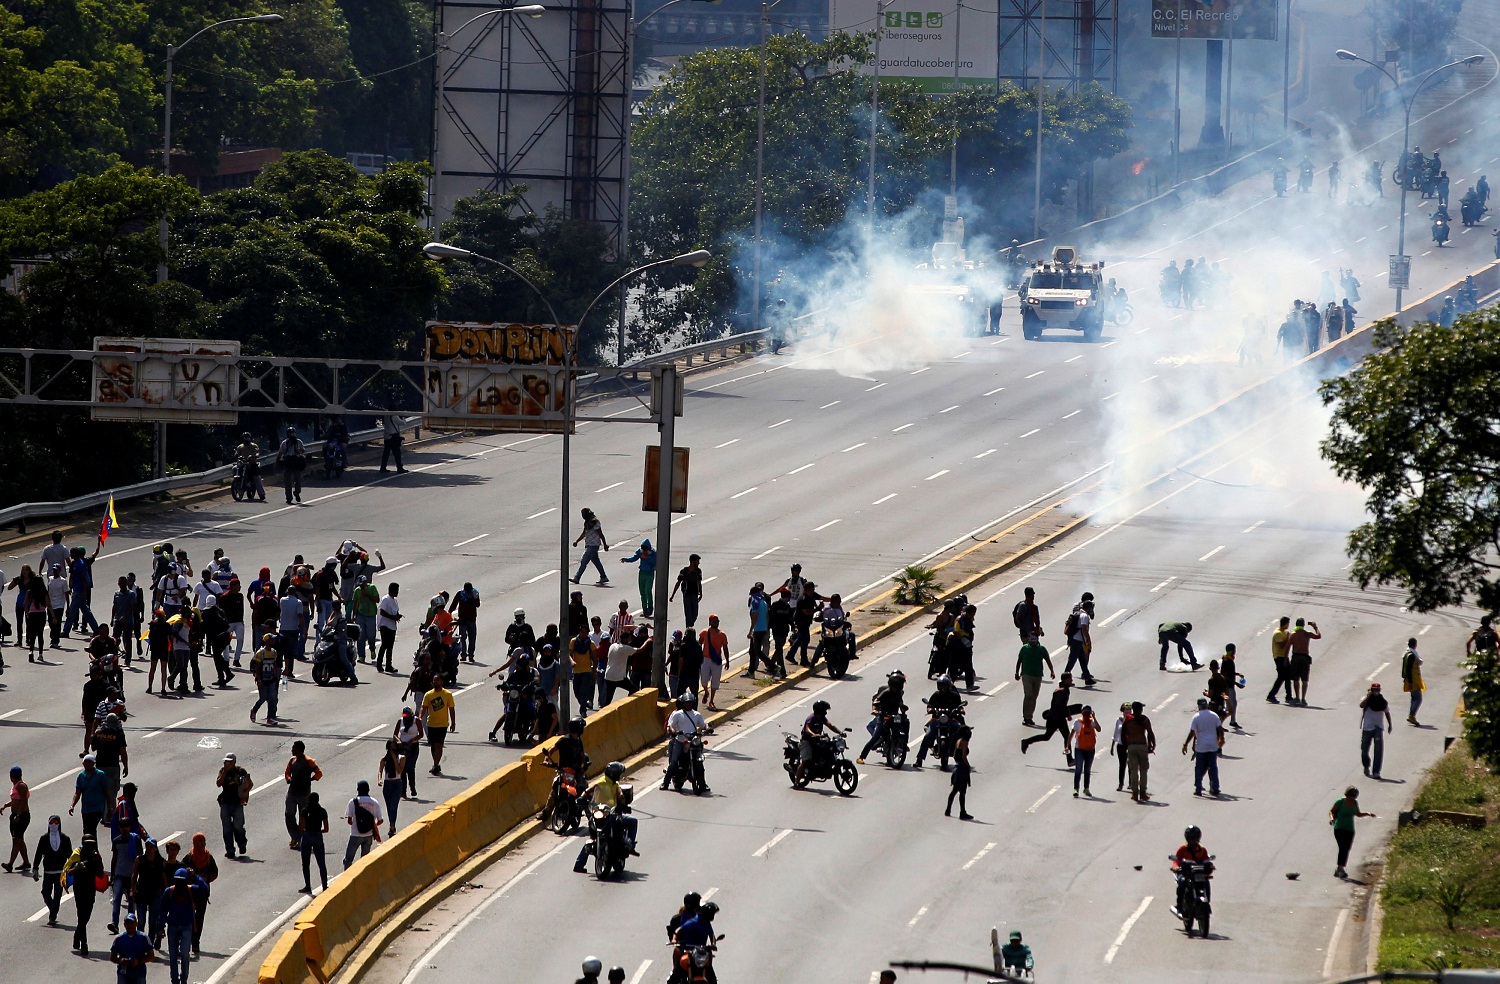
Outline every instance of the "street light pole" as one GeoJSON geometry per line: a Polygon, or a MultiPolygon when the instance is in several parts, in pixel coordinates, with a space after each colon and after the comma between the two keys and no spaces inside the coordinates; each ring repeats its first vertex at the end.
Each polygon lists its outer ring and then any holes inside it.
{"type": "Polygon", "coordinates": [[[445,93],[445,73],[443,63],[443,53],[448,50],[448,42],[475,22],[491,16],[516,13],[523,13],[533,19],[539,19],[546,9],[538,3],[520,6],[487,10],[475,15],[451,32],[439,31],[435,39],[434,61],[435,69],[435,110],[433,118],[432,146],[430,152],[431,176],[429,180],[427,229],[434,232],[440,223],[437,217],[440,175],[439,147],[441,130],[441,116],[444,111],[445,93]]]}
{"type": "Polygon", "coordinates": [[[870,135],[867,190],[868,235],[873,242],[876,209],[876,192],[875,188],[879,107],[879,96],[881,47],[884,31],[884,11],[896,0],[877,0],[877,19],[873,66],[870,135]]]}
{"type": "MultiPolygon", "coordinates": [[[[1404,242],[1406,223],[1406,199],[1409,176],[1406,172],[1410,145],[1409,134],[1412,111],[1416,97],[1432,78],[1438,74],[1459,66],[1477,64],[1483,60],[1483,55],[1475,54],[1432,69],[1414,86],[1404,103],[1403,149],[1399,163],[1403,176],[1400,188],[1397,261],[1405,261],[1404,242]]],[[[1364,63],[1386,75],[1397,91],[1401,85],[1393,75],[1382,66],[1362,57],[1347,49],[1340,49],[1335,52],[1339,59],[1364,63]]],[[[1396,318],[1402,314],[1404,283],[1398,281],[1396,287],[1396,318]]],[[[1409,271],[1409,264],[1402,263],[1406,267],[1409,271]]]]}
{"type": "Polygon", "coordinates": [[[1039,49],[1037,85],[1037,103],[1034,204],[1033,213],[1033,240],[1040,239],[1040,215],[1042,176],[1042,136],[1045,83],[1045,62],[1046,0],[1041,0],[1040,14],[1039,49]]]}
{"type": "Polygon", "coordinates": [[[771,3],[761,2],[760,9],[758,41],[759,59],[757,105],[757,129],[754,192],[754,221],[753,288],[751,330],[759,330],[761,318],[762,268],[762,230],[766,70],[766,30],[769,12],[783,0],[775,0],[771,3]]]}
{"type": "MultiPolygon", "coordinates": [[[[180,45],[167,47],[164,80],[164,99],[163,158],[162,171],[163,177],[169,177],[171,173],[172,118],[174,85],[174,61],[176,54],[207,32],[226,25],[241,23],[281,23],[285,18],[279,14],[265,14],[230,18],[213,23],[196,32],[180,45]]],[[[169,279],[168,256],[170,233],[168,219],[164,211],[158,226],[158,237],[161,256],[157,268],[157,282],[164,282],[169,279]]]]}

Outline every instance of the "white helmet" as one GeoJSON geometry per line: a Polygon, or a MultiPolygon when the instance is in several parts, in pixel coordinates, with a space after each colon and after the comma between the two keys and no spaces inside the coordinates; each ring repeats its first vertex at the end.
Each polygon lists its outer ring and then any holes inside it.
{"type": "Polygon", "coordinates": [[[442,606],[446,603],[444,597],[440,594],[434,596],[430,601],[430,605],[435,606],[442,606]]]}
{"type": "Polygon", "coordinates": [[[524,619],[525,615],[524,609],[518,608],[513,611],[514,616],[519,619],[524,619]]]}

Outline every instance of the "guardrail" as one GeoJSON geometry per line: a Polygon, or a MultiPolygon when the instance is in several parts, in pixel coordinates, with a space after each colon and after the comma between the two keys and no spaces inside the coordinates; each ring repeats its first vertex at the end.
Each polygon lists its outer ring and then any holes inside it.
{"type": "MultiPolygon", "coordinates": [[[[200,472],[171,476],[123,487],[91,493],[62,501],[22,503],[0,510],[0,527],[16,525],[21,533],[26,533],[26,523],[31,520],[66,516],[86,510],[101,508],[113,497],[117,504],[161,494],[169,491],[228,480],[232,477],[233,463],[200,472]]],[[[383,428],[375,428],[350,434],[350,446],[383,437],[383,428]]],[[[309,464],[320,455],[326,441],[304,442],[309,454],[309,464]]],[[[419,428],[421,417],[406,419],[400,426],[402,432],[419,428]]],[[[272,450],[259,459],[263,467],[274,464],[276,453],[272,450]]]]}

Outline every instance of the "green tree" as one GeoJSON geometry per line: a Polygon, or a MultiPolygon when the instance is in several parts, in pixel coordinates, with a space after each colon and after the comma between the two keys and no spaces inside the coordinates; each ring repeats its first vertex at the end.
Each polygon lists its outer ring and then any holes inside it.
{"type": "Polygon", "coordinates": [[[429,59],[433,44],[431,4],[416,0],[338,0],[347,25],[349,50],[358,80],[325,85],[319,93],[318,105],[329,117],[320,144],[337,155],[352,152],[382,153],[394,156],[409,150],[416,159],[426,159],[430,152],[433,62],[429,59]]]}
{"type": "Polygon", "coordinates": [[[1323,384],[1323,401],[1332,408],[1331,430],[1321,449],[1337,475],[1365,489],[1370,519],[1350,533],[1351,578],[1362,586],[1396,584],[1405,590],[1410,607],[1420,613],[1472,601],[1492,611],[1500,607],[1500,496],[1500,435],[1495,408],[1500,405],[1500,316],[1484,313],[1461,317],[1451,329],[1425,323],[1404,331],[1385,324],[1377,329],[1376,352],[1349,374],[1323,384]]]}
{"type": "Polygon", "coordinates": [[[1377,33],[1383,40],[1400,48],[1407,72],[1425,71],[1448,60],[1448,46],[1457,28],[1464,0],[1370,0],[1368,11],[1375,23],[1377,33]]]}

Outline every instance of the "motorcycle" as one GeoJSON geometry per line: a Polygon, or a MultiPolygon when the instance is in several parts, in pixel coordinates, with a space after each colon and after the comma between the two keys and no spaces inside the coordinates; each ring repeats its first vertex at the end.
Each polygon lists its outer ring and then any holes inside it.
{"type": "Polygon", "coordinates": [[[1287,190],[1288,172],[1285,167],[1278,167],[1273,172],[1273,188],[1277,197],[1284,197],[1287,190]]]}
{"type": "Polygon", "coordinates": [[[573,768],[557,764],[544,755],[544,764],[555,770],[551,800],[553,808],[548,825],[549,829],[560,835],[566,835],[579,828],[591,804],[582,779],[573,768]]]}
{"type": "Polygon", "coordinates": [[[633,799],[633,785],[623,783],[619,788],[616,805],[613,810],[596,804],[589,814],[590,849],[594,859],[594,871],[597,879],[602,880],[623,874],[626,859],[632,847],[626,840],[624,824],[619,822],[620,817],[630,812],[630,805],[633,799]]]}
{"type": "Polygon", "coordinates": [[[332,480],[339,478],[347,467],[347,446],[345,442],[337,438],[331,438],[324,442],[323,453],[323,473],[325,479],[332,480]]]}
{"type": "Polygon", "coordinates": [[[800,735],[785,732],[784,765],[794,788],[803,789],[810,783],[832,780],[837,791],[842,795],[851,795],[857,788],[859,776],[855,765],[846,757],[847,741],[841,736],[831,738],[824,737],[817,740],[813,758],[809,763],[803,779],[799,780],[797,775],[800,758],[800,735]]]}
{"type": "Polygon", "coordinates": [[[819,645],[826,663],[828,676],[832,679],[840,679],[846,674],[854,651],[854,635],[850,624],[846,619],[822,622],[822,637],[819,645]]]}
{"type": "Polygon", "coordinates": [[[239,502],[253,496],[253,481],[254,473],[253,468],[258,468],[258,463],[238,459],[233,462],[231,488],[231,494],[234,501],[239,502]]]}
{"type": "Polygon", "coordinates": [[[119,656],[115,654],[106,654],[90,661],[90,671],[97,669],[109,686],[123,694],[124,690],[124,678],[119,656]]]}
{"type": "Polygon", "coordinates": [[[885,717],[885,730],[879,750],[884,757],[888,767],[899,769],[904,765],[908,752],[910,732],[909,718],[904,711],[899,711],[885,717]]]}
{"type": "Polygon", "coordinates": [[[1478,225],[1488,208],[1477,201],[1461,201],[1461,220],[1464,226],[1468,227],[1478,225]]]}
{"type": "Polygon", "coordinates": [[[498,686],[504,693],[504,722],[503,726],[504,744],[510,746],[514,738],[527,745],[533,742],[537,719],[537,703],[535,691],[537,686],[529,682],[509,681],[498,686]]]}
{"type": "Polygon", "coordinates": [[[930,649],[927,676],[929,680],[947,672],[948,665],[946,643],[946,632],[941,639],[935,630],[930,634],[933,640],[930,649]]]}
{"type": "MultiPolygon", "coordinates": [[[[965,725],[964,710],[968,702],[963,702],[957,710],[942,710],[933,712],[929,720],[936,723],[938,728],[934,743],[934,750],[940,761],[940,768],[946,772],[953,754],[959,731],[965,725]]],[[[923,698],[924,705],[928,698],[923,698]]]]}
{"type": "Polygon", "coordinates": [[[998,929],[993,926],[990,935],[992,956],[996,978],[988,980],[985,984],[1002,984],[1019,979],[1028,980],[1034,978],[1034,959],[1028,946],[1018,954],[1013,955],[1001,946],[998,929]]]}
{"type": "Polygon", "coordinates": [[[1173,910],[1183,923],[1187,936],[1191,938],[1194,934],[1195,922],[1201,936],[1206,939],[1209,935],[1211,908],[1210,880],[1214,870],[1214,855],[1210,855],[1208,860],[1203,862],[1177,861],[1175,856],[1169,856],[1179,883],[1179,906],[1173,910]]]}
{"type": "Polygon", "coordinates": [[[672,961],[673,971],[668,980],[668,984],[704,984],[717,980],[712,971],[713,955],[717,948],[717,943],[725,938],[723,934],[718,934],[710,943],[700,946],[684,947],[672,942],[668,944],[673,950],[672,961]]]}
{"type": "MultiPolygon", "coordinates": [[[[339,656],[337,650],[337,626],[331,619],[320,632],[314,653],[311,677],[318,686],[328,686],[335,676],[342,683],[358,683],[355,675],[339,656]]],[[[351,621],[343,624],[345,656],[354,652],[360,637],[359,626],[351,621]]]]}
{"type": "Polygon", "coordinates": [[[1107,301],[1104,306],[1104,319],[1120,327],[1125,327],[1133,323],[1134,313],[1133,307],[1123,295],[1107,301]]]}
{"type": "Polygon", "coordinates": [[[672,786],[680,793],[685,784],[691,784],[695,795],[702,795],[708,788],[704,775],[704,753],[702,735],[698,733],[690,734],[674,731],[669,733],[669,741],[673,742],[677,752],[674,763],[673,757],[668,755],[668,764],[664,772],[663,784],[672,786]]]}
{"type": "Polygon", "coordinates": [[[1444,246],[1450,237],[1450,228],[1448,219],[1440,217],[1435,217],[1432,222],[1431,231],[1434,242],[1440,247],[1444,246]]]}

